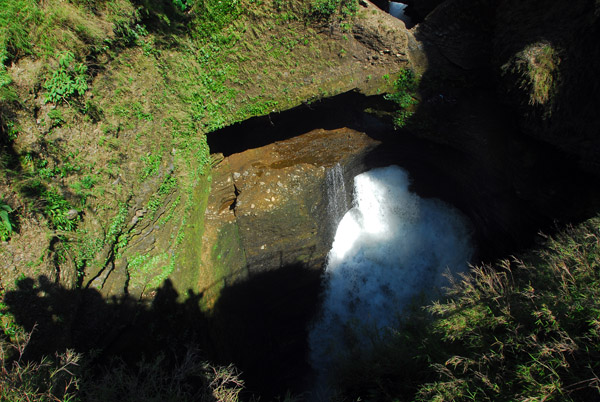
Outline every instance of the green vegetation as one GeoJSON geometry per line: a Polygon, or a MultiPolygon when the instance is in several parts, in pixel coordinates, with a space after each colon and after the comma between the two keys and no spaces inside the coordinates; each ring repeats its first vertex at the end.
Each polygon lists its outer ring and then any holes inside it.
{"type": "Polygon", "coordinates": [[[13,232],[13,224],[9,215],[14,210],[0,198],[0,240],[7,241],[11,236],[13,232]]]}
{"type": "MultiPolygon", "coordinates": [[[[539,105],[546,106],[550,112],[552,109],[552,105],[548,104],[551,100],[557,89],[561,79],[559,72],[560,58],[558,50],[548,43],[544,42],[537,42],[528,46],[522,51],[515,55],[515,58],[502,67],[504,74],[513,74],[516,78],[517,82],[520,87],[528,92],[528,102],[529,106],[534,106],[539,105]]],[[[545,117],[549,117],[548,113],[545,117]]]]}
{"type": "MultiPolygon", "coordinates": [[[[202,0],[194,4],[194,9],[195,19],[193,23],[195,34],[203,38],[210,38],[218,45],[228,41],[227,37],[222,35],[222,30],[233,22],[240,14],[242,9],[240,0],[223,1],[215,0],[202,0]]],[[[190,3],[186,0],[183,0],[182,3],[190,3]]],[[[176,2],[181,0],[175,0],[176,2]]]]}
{"type": "MultiPolygon", "coordinates": [[[[10,341],[0,337],[0,400],[13,402],[76,401],[124,401],[128,402],[141,401],[155,402],[170,401],[192,402],[213,401],[236,402],[244,384],[233,366],[214,366],[200,359],[198,353],[193,349],[189,348],[181,362],[173,367],[165,363],[164,355],[159,355],[148,361],[143,361],[136,367],[132,367],[120,360],[114,360],[100,374],[96,374],[91,366],[92,358],[85,355],[68,350],[53,357],[46,357],[38,361],[27,361],[23,358],[32,334],[16,330],[10,341]]],[[[0,305],[0,318],[9,318],[3,312],[4,308],[0,305]]],[[[2,326],[6,333],[6,325],[2,326]]]]}
{"type": "Polygon", "coordinates": [[[394,84],[395,88],[395,93],[384,95],[385,99],[392,101],[398,105],[400,109],[396,113],[394,120],[395,127],[402,128],[408,124],[410,119],[414,114],[414,106],[418,104],[418,102],[415,97],[416,92],[419,85],[419,81],[414,72],[410,69],[406,69],[401,71],[397,79],[394,84]]]}
{"type": "Polygon", "coordinates": [[[63,196],[52,189],[48,189],[43,193],[43,197],[46,202],[44,209],[44,213],[48,217],[53,229],[63,231],[71,231],[75,229],[79,221],[79,215],[77,211],[73,209],[69,202],[65,200],[63,196]]]}
{"type": "Polygon", "coordinates": [[[43,85],[47,92],[45,97],[46,102],[52,102],[56,103],[65,102],[75,94],[82,96],[88,88],[87,79],[87,66],[79,62],[75,62],[75,55],[71,52],[66,52],[58,56],[58,67],[53,73],[51,78],[43,85]]]}
{"type": "Polygon", "coordinates": [[[60,127],[65,121],[61,112],[60,109],[54,109],[48,112],[48,117],[51,121],[51,128],[60,127]]]}
{"type": "Polygon", "coordinates": [[[358,0],[313,0],[310,6],[310,12],[313,17],[327,19],[337,14],[343,18],[355,14],[358,9],[358,0]]]}
{"type": "MultiPolygon", "coordinates": [[[[344,48],[325,39],[323,26],[348,33],[359,4],[356,0],[230,0],[59,0],[0,0],[0,121],[2,140],[0,188],[19,212],[0,199],[0,241],[17,241],[13,231],[28,229],[30,245],[19,244],[22,266],[11,255],[1,260],[14,264],[2,270],[0,290],[21,284],[27,277],[49,272],[67,283],[71,268],[76,272],[72,287],[102,289],[102,296],[117,298],[135,288],[140,299],[147,301],[168,276],[181,275],[180,293],[197,286],[203,226],[203,217],[210,184],[211,157],[205,134],[237,121],[282,110],[320,92],[324,97],[339,90],[316,73],[332,67],[331,59],[350,59],[352,34],[343,34],[344,48]],[[125,266],[121,281],[104,290],[98,277],[125,266]],[[31,258],[25,249],[52,237],[51,244],[31,258]],[[142,228],[154,230],[152,246],[142,245],[142,228]]],[[[479,401],[588,400],[598,399],[600,350],[600,219],[595,219],[549,242],[546,251],[492,267],[479,267],[453,284],[447,299],[433,304],[425,311],[416,309],[411,317],[383,335],[369,354],[353,350],[336,375],[340,395],[350,400],[475,400],[479,401]]],[[[190,352],[175,368],[157,357],[134,368],[118,361],[91,374],[86,365],[94,357],[69,351],[55,357],[26,361],[21,357],[30,338],[15,322],[6,305],[0,303],[0,401],[82,400],[237,400],[242,384],[232,367],[212,367],[190,352]],[[188,391],[195,380],[203,388],[188,391]]],[[[570,61],[595,73],[596,69],[549,43],[533,42],[506,61],[503,73],[517,75],[516,86],[528,94],[525,104],[550,109],[555,94],[565,80],[558,68],[570,61]]],[[[400,107],[394,119],[397,128],[410,125],[418,101],[415,94],[421,78],[405,69],[395,82],[396,92],[385,97],[400,107]]],[[[245,256],[212,255],[218,261],[205,284],[212,287],[200,302],[206,307],[215,304],[231,260],[245,256]]],[[[218,235],[222,249],[235,249],[238,233],[231,228],[218,235]]],[[[497,45],[519,43],[509,38],[497,41],[497,45]]],[[[594,103],[574,105],[589,108],[595,116],[594,103]]],[[[381,80],[392,82],[388,73],[381,80]]]]}
{"type": "Polygon", "coordinates": [[[168,176],[159,187],[157,193],[153,194],[148,203],[148,210],[149,212],[148,219],[153,220],[157,211],[162,205],[162,203],[165,197],[174,191],[177,185],[177,178],[170,176],[168,176]]]}
{"type": "Polygon", "coordinates": [[[98,179],[89,175],[84,176],[78,181],[72,184],[71,187],[74,191],[77,196],[81,198],[81,205],[83,206],[87,203],[87,198],[92,194],[91,190],[98,181],[98,179]]]}
{"type": "Polygon", "coordinates": [[[150,177],[157,174],[162,160],[162,154],[161,152],[153,154],[149,152],[146,156],[142,156],[141,160],[144,165],[142,172],[141,181],[144,181],[150,177]]]}
{"type": "Polygon", "coordinates": [[[349,396],[370,400],[464,401],[587,401],[597,399],[600,393],[600,380],[597,375],[600,364],[600,218],[595,218],[574,229],[569,230],[549,241],[539,254],[527,255],[523,260],[503,261],[496,266],[477,267],[454,281],[448,293],[448,299],[434,303],[424,311],[418,311],[397,327],[385,341],[377,345],[372,354],[354,359],[340,373],[338,382],[349,396]]]}
{"type": "Polygon", "coordinates": [[[80,356],[69,350],[55,358],[44,358],[38,362],[33,362],[22,360],[22,355],[29,340],[29,335],[17,337],[22,339],[7,343],[4,339],[0,339],[0,359],[1,363],[0,370],[0,400],[4,401],[19,402],[32,401],[30,402],[55,401],[67,402],[74,400],[78,385],[78,379],[73,372],[77,372],[80,356]],[[11,359],[11,354],[17,353],[18,357],[11,359]]]}

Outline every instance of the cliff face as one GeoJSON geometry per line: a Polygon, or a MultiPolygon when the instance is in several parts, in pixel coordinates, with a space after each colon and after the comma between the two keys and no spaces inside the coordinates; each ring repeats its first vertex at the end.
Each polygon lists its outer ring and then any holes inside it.
{"type": "Polygon", "coordinates": [[[199,289],[216,297],[221,287],[266,271],[293,266],[314,269],[322,268],[337,226],[337,222],[352,204],[352,178],[366,169],[365,162],[367,154],[379,143],[364,134],[350,129],[324,130],[320,129],[286,140],[226,157],[214,168],[211,194],[208,202],[202,255],[203,259],[199,289]]]}
{"type": "Polygon", "coordinates": [[[51,1],[35,6],[37,14],[64,18],[57,34],[49,24],[47,35],[78,37],[74,41],[60,40],[56,46],[57,60],[37,48],[39,26],[30,26],[32,42],[27,53],[15,53],[6,67],[2,66],[2,91],[8,83],[19,101],[0,98],[0,131],[2,151],[0,197],[11,208],[14,231],[0,246],[0,288],[11,288],[20,277],[45,277],[66,287],[92,287],[107,296],[129,294],[137,298],[152,297],[153,290],[170,275],[178,291],[184,292],[197,281],[198,243],[202,238],[212,159],[206,141],[206,133],[252,116],[264,115],[353,89],[372,94],[391,89],[395,75],[410,64],[409,34],[402,23],[365,1],[352,16],[338,11],[330,18],[315,18],[309,1],[282,2],[237,2],[230,7],[214,6],[219,28],[207,37],[198,32],[206,17],[199,11],[184,13],[151,4],[140,5],[124,0],[115,5],[98,4],[92,13],[80,4],[64,8],[61,1],[51,1]],[[47,101],[54,73],[61,70],[67,82],[84,81],[87,89],[66,100],[47,101]],[[86,21],[89,32],[72,28],[86,21]]]}
{"type": "Polygon", "coordinates": [[[415,30],[415,35],[427,48],[429,70],[425,79],[433,77],[423,88],[426,97],[432,98],[433,90],[453,92],[457,95],[468,92],[469,88],[487,91],[490,97],[497,97],[509,118],[523,134],[550,144],[562,151],[586,170],[596,174],[600,173],[600,141],[598,137],[600,122],[596,111],[600,102],[600,93],[596,73],[600,65],[600,46],[594,38],[598,38],[600,23],[599,3],[593,0],[570,3],[547,1],[529,1],[447,0],[431,10],[425,19],[415,30]],[[444,84],[427,85],[436,80],[444,84]]]}
{"type": "Polygon", "coordinates": [[[600,44],[597,39],[600,34],[600,5],[599,1],[553,2],[536,0],[527,2],[506,1],[499,4],[496,14],[496,32],[494,36],[494,65],[498,72],[502,94],[518,113],[520,126],[523,131],[563,150],[578,162],[585,170],[600,174],[600,117],[597,112],[600,104],[600,86],[597,74],[600,69],[600,44]]]}

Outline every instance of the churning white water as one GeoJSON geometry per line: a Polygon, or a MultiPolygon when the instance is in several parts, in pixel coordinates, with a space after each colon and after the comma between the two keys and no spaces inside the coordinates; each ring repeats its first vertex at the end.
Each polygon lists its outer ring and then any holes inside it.
{"type": "Polygon", "coordinates": [[[422,294],[430,296],[446,283],[444,273],[448,270],[455,272],[465,270],[473,252],[468,224],[459,212],[439,200],[423,199],[409,191],[409,178],[407,172],[396,166],[375,169],[355,177],[355,206],[345,214],[338,226],[325,273],[324,298],[320,317],[314,324],[309,335],[312,365],[322,377],[337,356],[350,348],[359,348],[368,350],[371,337],[382,335],[398,318],[414,297],[422,294]]]}

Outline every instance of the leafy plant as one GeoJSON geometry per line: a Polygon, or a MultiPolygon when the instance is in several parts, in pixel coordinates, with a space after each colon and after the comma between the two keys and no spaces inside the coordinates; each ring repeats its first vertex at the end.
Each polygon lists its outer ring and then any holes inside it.
{"type": "Polygon", "coordinates": [[[154,219],[154,215],[163,204],[163,200],[165,196],[172,192],[177,185],[177,179],[172,176],[168,176],[159,187],[158,192],[152,195],[148,203],[149,219],[154,219]]]}
{"type": "Polygon", "coordinates": [[[8,122],[7,121],[5,130],[4,130],[7,135],[7,138],[9,142],[13,141],[17,138],[19,133],[19,130],[16,125],[12,122],[8,122]]]}
{"type": "Polygon", "coordinates": [[[188,10],[193,6],[194,2],[193,0],[172,0],[174,5],[181,11],[183,12],[188,10]]]}
{"type": "Polygon", "coordinates": [[[128,19],[115,21],[114,26],[114,31],[117,38],[115,45],[127,46],[136,45],[141,45],[144,43],[143,38],[147,36],[148,32],[145,26],[135,23],[138,17],[137,15],[132,19],[128,19]]]}
{"type": "Polygon", "coordinates": [[[86,116],[91,122],[96,123],[103,119],[103,112],[97,103],[91,100],[87,100],[84,105],[80,108],[80,112],[86,116]]]}
{"type": "Polygon", "coordinates": [[[13,232],[13,226],[9,214],[13,212],[13,209],[0,198],[0,240],[7,241],[11,236],[13,232]]]}
{"type": "Polygon", "coordinates": [[[392,101],[398,105],[400,109],[396,113],[394,120],[395,127],[400,128],[405,127],[409,119],[414,113],[411,108],[418,103],[414,96],[418,86],[418,81],[413,71],[409,69],[405,69],[401,71],[399,76],[395,82],[395,93],[384,95],[385,99],[392,101]]]}
{"type": "Polygon", "coordinates": [[[47,189],[43,194],[46,204],[44,211],[45,215],[48,217],[53,228],[57,230],[70,231],[74,230],[76,228],[79,221],[79,215],[72,216],[74,211],[72,207],[64,197],[52,189],[47,189]]]}
{"type": "Polygon", "coordinates": [[[75,192],[75,194],[81,197],[81,205],[85,205],[87,198],[91,193],[90,189],[91,190],[98,180],[97,178],[89,175],[85,175],[87,176],[82,177],[79,181],[72,184],[71,187],[75,192]]]}
{"type": "Polygon", "coordinates": [[[76,94],[82,96],[88,88],[87,79],[87,66],[79,62],[75,62],[75,57],[72,52],[68,51],[60,54],[58,58],[59,66],[53,73],[51,78],[45,82],[44,87],[47,91],[46,95],[45,102],[51,102],[55,103],[68,102],[69,98],[76,94]]]}

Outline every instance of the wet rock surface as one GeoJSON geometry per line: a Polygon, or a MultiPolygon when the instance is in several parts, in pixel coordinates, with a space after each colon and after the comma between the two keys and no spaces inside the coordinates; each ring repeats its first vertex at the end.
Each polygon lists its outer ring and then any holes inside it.
{"type": "MultiPolygon", "coordinates": [[[[350,183],[353,177],[365,169],[364,161],[367,153],[378,145],[378,141],[369,138],[366,134],[346,128],[332,130],[319,129],[300,136],[229,156],[214,169],[211,195],[207,211],[207,233],[223,231],[229,225],[237,225],[238,240],[236,245],[244,255],[247,269],[250,274],[296,264],[309,268],[321,268],[330,247],[336,226],[335,217],[328,216],[328,208],[331,201],[327,195],[327,173],[338,166],[343,172],[343,180],[348,182],[345,188],[352,189],[350,183]]],[[[243,260],[238,259],[235,270],[242,269],[243,260]]],[[[337,194],[336,197],[351,197],[351,194],[337,194]]],[[[224,251],[228,253],[234,252],[230,249],[224,251]]]]}

